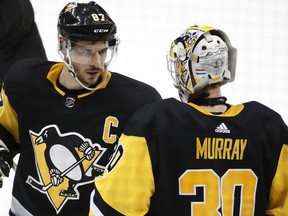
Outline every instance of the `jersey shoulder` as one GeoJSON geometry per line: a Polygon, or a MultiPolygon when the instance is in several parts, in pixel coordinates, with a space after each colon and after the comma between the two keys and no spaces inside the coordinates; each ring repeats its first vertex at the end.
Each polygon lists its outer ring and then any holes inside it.
{"type": "Polygon", "coordinates": [[[249,116],[252,118],[267,121],[279,121],[284,123],[284,122],[280,114],[271,108],[263,104],[256,101],[251,101],[249,102],[243,103],[244,107],[244,111],[245,115],[249,116]]]}
{"type": "Polygon", "coordinates": [[[177,100],[173,98],[168,98],[160,101],[157,101],[144,106],[135,113],[131,117],[127,126],[124,132],[127,135],[132,134],[136,135],[143,136],[143,132],[147,132],[152,131],[150,132],[156,133],[164,128],[162,127],[169,127],[174,119],[178,119],[178,113],[181,113],[181,115],[185,115],[186,112],[191,112],[192,108],[188,105],[177,100]],[[153,128],[153,130],[149,129],[153,128]]]}
{"type": "Polygon", "coordinates": [[[56,62],[51,62],[44,60],[40,58],[33,58],[31,59],[27,59],[15,62],[10,68],[5,77],[4,82],[4,89],[6,93],[13,94],[16,92],[20,93],[20,95],[26,93],[32,86],[36,86],[43,85],[43,83],[47,81],[46,77],[51,68],[55,63],[56,62]]]}
{"type": "Polygon", "coordinates": [[[155,88],[148,84],[140,81],[121,74],[115,72],[111,72],[111,78],[108,84],[108,87],[112,89],[116,92],[119,92],[122,96],[125,95],[126,100],[135,102],[140,101],[145,102],[143,103],[149,102],[158,101],[162,99],[161,95],[160,94],[155,88]]]}
{"type": "Polygon", "coordinates": [[[133,116],[133,118],[138,119],[142,122],[144,121],[144,122],[154,118],[164,113],[169,116],[170,115],[175,112],[178,112],[178,110],[183,109],[187,105],[173,98],[167,98],[147,105],[138,110],[133,116]]]}
{"type": "Polygon", "coordinates": [[[150,85],[141,81],[137,80],[127,76],[115,72],[111,72],[112,76],[112,81],[116,83],[117,83],[118,86],[122,88],[125,87],[125,88],[128,87],[135,88],[135,90],[142,89],[140,90],[145,90],[149,92],[150,91],[156,92],[156,89],[150,85]]]}
{"type": "Polygon", "coordinates": [[[47,75],[50,69],[55,63],[56,62],[50,62],[40,58],[30,58],[32,59],[27,59],[18,61],[13,64],[12,65],[8,71],[5,79],[5,83],[16,82],[19,84],[19,82],[23,82],[35,79],[40,76],[47,75]]]}
{"type": "Polygon", "coordinates": [[[256,101],[253,101],[245,103],[244,104],[243,116],[241,116],[242,120],[247,119],[248,119],[247,125],[256,132],[259,131],[259,127],[266,134],[271,134],[269,135],[269,139],[274,140],[280,140],[282,144],[284,144],[282,143],[288,144],[288,128],[281,115],[274,110],[265,105],[260,103],[256,101]]]}

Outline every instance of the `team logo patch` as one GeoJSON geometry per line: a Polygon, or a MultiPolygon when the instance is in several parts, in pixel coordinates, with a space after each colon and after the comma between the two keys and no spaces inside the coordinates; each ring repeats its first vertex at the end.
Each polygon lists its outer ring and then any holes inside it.
{"type": "Polygon", "coordinates": [[[66,107],[70,108],[74,107],[76,99],[75,101],[75,98],[71,97],[67,97],[65,101],[65,103],[66,107]]]}
{"type": "Polygon", "coordinates": [[[38,173],[38,177],[29,175],[26,182],[35,189],[42,193],[45,193],[55,209],[57,213],[59,213],[67,201],[72,200],[79,199],[79,193],[77,189],[80,186],[93,182],[96,176],[102,175],[104,168],[96,163],[98,161],[106,150],[96,143],[92,143],[90,139],[84,137],[80,134],[75,132],[61,133],[59,129],[56,125],[50,125],[45,127],[39,132],[29,131],[31,140],[34,149],[36,166],[38,173]]]}
{"type": "Polygon", "coordinates": [[[64,13],[68,12],[69,11],[70,11],[76,7],[77,6],[73,3],[72,3],[68,5],[67,5],[64,13]]]}

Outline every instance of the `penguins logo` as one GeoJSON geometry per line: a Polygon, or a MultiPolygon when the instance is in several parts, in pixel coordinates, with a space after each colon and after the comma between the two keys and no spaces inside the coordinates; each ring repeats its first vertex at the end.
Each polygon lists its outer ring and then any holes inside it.
{"type": "Polygon", "coordinates": [[[77,189],[79,186],[91,183],[94,181],[95,177],[102,175],[105,167],[98,165],[97,162],[104,153],[106,149],[96,143],[92,143],[90,139],[84,138],[82,135],[75,132],[71,132],[62,134],[56,125],[50,125],[43,128],[40,133],[29,131],[34,150],[36,167],[38,171],[38,180],[31,176],[28,176],[26,182],[41,193],[45,193],[58,214],[59,213],[67,201],[73,199],[79,199],[79,193],[77,189]]]}

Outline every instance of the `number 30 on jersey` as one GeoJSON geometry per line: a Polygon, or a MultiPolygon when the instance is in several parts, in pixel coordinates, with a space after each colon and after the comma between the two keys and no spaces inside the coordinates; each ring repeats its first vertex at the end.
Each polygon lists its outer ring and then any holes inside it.
{"type": "Polygon", "coordinates": [[[238,199],[240,203],[238,211],[239,211],[240,215],[249,215],[253,216],[254,214],[255,199],[257,183],[257,177],[251,169],[229,169],[221,178],[211,169],[204,169],[196,170],[188,169],[179,177],[179,194],[185,196],[190,195],[197,196],[197,192],[196,188],[203,188],[203,201],[191,202],[191,216],[203,215],[207,215],[207,211],[212,213],[208,216],[220,216],[221,214],[218,210],[221,206],[223,216],[232,216],[236,205],[234,205],[235,195],[235,189],[237,186],[241,188],[238,199]]]}

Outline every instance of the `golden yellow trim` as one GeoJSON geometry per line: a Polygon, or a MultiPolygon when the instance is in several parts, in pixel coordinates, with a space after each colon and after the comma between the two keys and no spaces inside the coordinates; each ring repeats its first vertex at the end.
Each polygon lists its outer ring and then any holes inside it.
{"type": "Polygon", "coordinates": [[[215,28],[211,26],[205,26],[200,29],[206,31],[214,30],[215,28]]]}
{"type": "MultiPolygon", "coordinates": [[[[57,80],[60,74],[63,69],[64,65],[64,63],[58,63],[53,65],[48,73],[47,78],[49,80],[50,80],[57,92],[63,96],[65,95],[65,92],[60,89],[57,85],[57,80]]],[[[100,89],[106,88],[107,85],[112,75],[113,74],[109,71],[107,71],[107,76],[105,82],[101,87],[100,89]]],[[[82,98],[89,95],[93,94],[96,90],[93,90],[86,93],[82,94],[81,94],[76,97],[81,98],[82,98]]],[[[104,72],[102,72],[101,75],[103,77],[104,72]]],[[[100,84],[98,86],[102,84],[100,82],[100,84]]]]}
{"type": "Polygon", "coordinates": [[[222,75],[215,77],[210,80],[216,81],[222,78],[222,75]]]}
{"type": "Polygon", "coordinates": [[[65,95],[65,91],[64,93],[60,88],[58,88],[57,84],[57,80],[60,74],[63,69],[64,65],[64,63],[58,63],[54,65],[53,65],[49,72],[48,71],[47,79],[51,81],[53,85],[57,92],[58,92],[63,96],[65,95]]]}
{"type": "Polygon", "coordinates": [[[4,106],[0,109],[0,113],[1,123],[6,129],[9,133],[13,135],[14,139],[19,143],[20,142],[18,126],[18,118],[17,114],[10,104],[9,100],[6,94],[4,89],[3,88],[1,93],[2,95],[2,99],[4,106]]]}
{"type": "Polygon", "coordinates": [[[96,186],[104,201],[118,211],[125,215],[144,215],[148,212],[151,198],[155,191],[154,178],[152,170],[152,166],[148,148],[145,137],[129,136],[122,134],[119,141],[123,148],[123,155],[111,172],[105,171],[103,177],[96,179],[96,186]]]}
{"type": "Polygon", "coordinates": [[[188,30],[193,29],[197,29],[205,31],[209,31],[215,29],[214,27],[210,26],[206,26],[200,27],[196,25],[192,26],[191,25],[188,29],[188,30]]]}
{"type": "Polygon", "coordinates": [[[288,145],[284,143],[279,157],[277,169],[273,179],[271,188],[270,193],[269,204],[266,213],[266,215],[287,215],[288,203],[288,199],[286,198],[283,199],[283,195],[288,193],[288,189],[287,185],[288,179],[286,171],[288,166],[288,145]]]}
{"type": "MultiPolygon", "coordinates": [[[[113,74],[109,71],[107,71],[107,76],[105,82],[101,87],[102,88],[98,88],[100,89],[106,88],[107,85],[112,75],[113,74]]],[[[79,95],[78,94],[78,98],[82,98],[89,95],[93,94],[94,92],[98,90],[98,89],[97,90],[93,90],[83,94],[79,95]]],[[[101,73],[102,79],[103,77],[104,72],[101,73]]],[[[101,85],[101,83],[96,86],[97,87],[100,85],[101,85]]]]}
{"type": "Polygon", "coordinates": [[[223,117],[232,117],[237,115],[243,110],[244,106],[243,104],[233,105],[224,113],[222,114],[214,114],[197,105],[192,103],[189,103],[187,104],[193,107],[198,110],[198,111],[203,113],[207,115],[223,117]]]}

